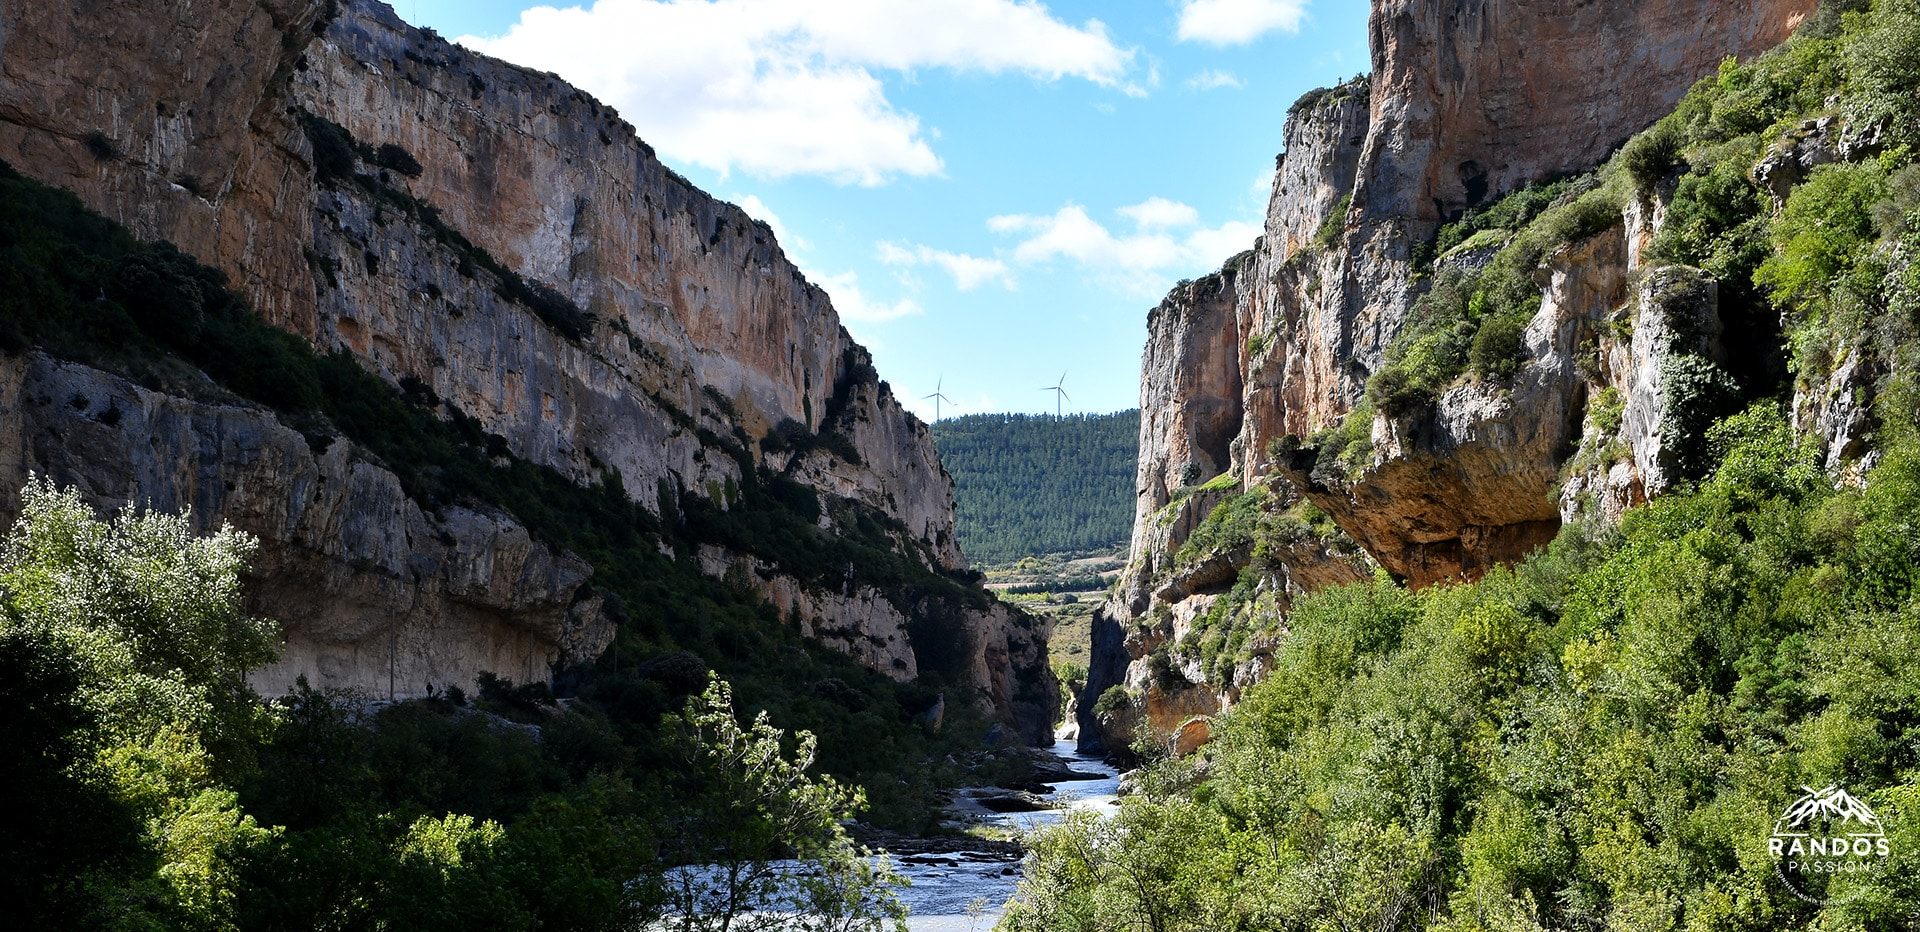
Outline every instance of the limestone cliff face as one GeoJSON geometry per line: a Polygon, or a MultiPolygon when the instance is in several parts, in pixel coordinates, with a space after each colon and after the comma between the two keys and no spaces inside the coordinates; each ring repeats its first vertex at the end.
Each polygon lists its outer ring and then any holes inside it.
{"type": "Polygon", "coordinates": [[[1562,0],[1375,0],[1370,19],[1374,115],[1354,199],[1369,220],[1400,218],[1434,224],[1455,211],[1544,177],[1589,169],[1607,152],[1672,108],[1684,92],[1728,55],[1747,57],[1777,46],[1815,10],[1811,0],[1639,0],[1629,3],[1597,3],[1562,0]]]}
{"type": "MultiPolygon", "coordinates": [[[[1201,304],[1180,290],[1168,299],[1219,332],[1152,326],[1143,370],[1139,505],[1127,585],[1106,609],[1133,662],[1095,656],[1083,708],[1108,687],[1133,681],[1151,720],[1166,719],[1152,697],[1182,688],[1140,690],[1143,661],[1123,632],[1150,624],[1156,593],[1177,582],[1153,556],[1178,550],[1197,521],[1165,512],[1169,475],[1190,486],[1213,479],[1207,460],[1192,455],[1195,417],[1146,415],[1154,407],[1228,411],[1229,455],[1217,468],[1237,491],[1260,481],[1304,493],[1383,566],[1418,585],[1481,571],[1550,539],[1567,513],[1595,506],[1616,512],[1666,483],[1660,432],[1667,407],[1661,388],[1682,356],[1714,361],[1717,315],[1710,296],[1679,299],[1676,290],[1631,284],[1663,208],[1654,197],[1619,227],[1552,255],[1538,275],[1543,305],[1525,332],[1526,363],[1510,387],[1467,385],[1449,391],[1429,410],[1371,424],[1372,455],[1350,476],[1317,475],[1296,442],[1338,424],[1353,410],[1426,283],[1414,274],[1413,249],[1459,211],[1535,181],[1596,166],[1619,144],[1666,113],[1695,81],[1713,73],[1725,56],[1751,57],[1780,43],[1815,9],[1815,0],[1665,0],[1616,5],[1544,0],[1375,0],[1370,23],[1373,70],[1364,89],[1351,85],[1311,94],[1291,110],[1263,238],[1219,276],[1233,292],[1201,304]],[[1611,388],[1626,405],[1619,424],[1588,424],[1591,400],[1611,388]],[[1186,360],[1231,360],[1238,373],[1181,371],[1186,360]],[[1659,329],[1668,318],[1683,320],[1681,339],[1659,329]],[[1238,381],[1238,406],[1218,396],[1238,381]]],[[[1293,555],[1311,566],[1324,565],[1325,555],[1293,555]]],[[[1313,577],[1339,582],[1347,570],[1313,577]]],[[[1187,675],[1193,688],[1219,690],[1187,675]]]]}
{"type": "MultiPolygon", "coordinates": [[[[405,25],[377,0],[234,0],[52,5],[0,0],[0,155],[24,173],[73,190],[92,208],[223,269],[271,322],[308,338],[322,351],[344,350],[393,385],[420,385],[503,440],[512,454],[588,483],[611,473],[646,508],[687,495],[723,500],[744,464],[726,448],[745,446],[753,467],[787,475],[905,527],[902,550],[935,572],[965,569],[953,530],[952,482],[939,463],[927,429],[902,408],[840,323],[828,296],[798,273],[765,226],[681,179],[613,111],[555,77],[484,58],[405,25]],[[837,442],[794,442],[828,432],[837,442]]],[[[1015,703],[995,681],[1013,675],[1051,685],[1042,632],[1016,614],[990,611],[953,622],[978,628],[975,686],[1011,722],[1015,703]]],[[[384,678],[387,662],[366,654],[309,663],[292,650],[287,661],[330,683],[384,678]]],[[[403,629],[383,602],[343,600],[340,610],[393,641],[403,629]]],[[[92,488],[108,499],[135,487],[159,501],[185,501],[184,488],[151,488],[103,474],[92,488]]],[[[315,566],[354,559],[305,534],[287,542],[315,566]]],[[[483,668],[463,660],[440,669],[425,661],[417,680],[458,681],[483,668]]],[[[851,607],[814,598],[839,613],[822,628],[874,635],[851,607]]],[[[898,656],[825,638],[891,675],[898,656]]],[[[526,650],[508,637],[483,633],[475,655],[526,650]]],[[[294,502],[300,490],[262,477],[255,490],[294,502]]],[[[563,607],[585,580],[583,567],[555,586],[563,607]]],[[[432,600],[423,581],[413,600],[432,600]]]]}
{"type": "MultiPolygon", "coordinates": [[[[668,169],[615,113],[555,77],[488,60],[402,24],[383,3],[350,3],[295,64],[291,92],[296,105],[343,126],[359,142],[403,148],[424,167],[418,179],[386,171],[383,182],[426,204],[481,249],[526,278],[550,284],[601,320],[587,339],[571,341],[491,292],[493,285],[461,276],[458,259],[417,223],[389,233],[381,203],[358,185],[340,185],[322,196],[313,223],[316,245],[339,262],[338,288],[321,295],[314,336],[368,358],[391,378],[415,376],[514,444],[515,453],[587,478],[610,465],[648,502],[658,479],[697,490],[732,464],[694,459],[702,447],[694,431],[631,431],[633,423],[672,424],[669,408],[695,415],[710,407],[727,434],[736,424],[755,440],[787,419],[818,430],[847,371],[871,363],[839,324],[827,295],[798,274],[765,225],[698,190],[668,169]]],[[[833,483],[836,490],[896,516],[937,548],[944,567],[963,566],[952,529],[951,489],[924,429],[867,378],[852,419],[869,429],[876,467],[833,483]]]]}
{"type": "MultiPolygon", "coordinates": [[[[1225,472],[1229,464],[1231,443],[1243,419],[1242,360],[1243,347],[1233,305],[1237,272],[1228,270],[1180,287],[1148,315],[1149,334],[1142,375],[1142,434],[1159,438],[1150,455],[1141,455],[1137,467],[1136,531],[1129,561],[1132,566],[1150,565],[1163,546],[1155,546],[1147,529],[1170,524],[1153,516],[1167,506],[1177,490],[1225,472]]],[[[1193,500],[1184,513],[1190,516],[1194,507],[1212,508],[1212,500],[1193,500]]]]}
{"type": "Polygon", "coordinates": [[[1328,232],[1343,230],[1345,212],[1368,137],[1372,86],[1370,78],[1361,77],[1342,85],[1309,95],[1291,107],[1284,133],[1285,149],[1276,161],[1276,175],[1265,224],[1275,252],[1283,258],[1295,255],[1311,245],[1330,221],[1338,225],[1328,232]]]}
{"type": "Polygon", "coordinates": [[[374,697],[418,695],[429,687],[470,686],[474,674],[485,669],[526,682],[544,676],[553,661],[597,654],[614,636],[595,599],[575,600],[591,569],[583,560],[545,546],[510,516],[458,507],[427,513],[403,493],[399,479],[341,439],[316,452],[305,438],[264,409],[217,396],[194,398],[156,392],[102,371],[33,353],[0,359],[0,523],[12,523],[29,472],[78,488],[102,512],[134,505],[173,513],[188,509],[203,532],[227,522],[261,540],[247,588],[249,609],[283,622],[282,658],[253,678],[268,693],[284,692],[303,673],[316,682],[357,688],[374,697]]]}
{"type": "Polygon", "coordinates": [[[78,193],[88,205],[147,239],[169,239],[191,254],[226,270],[262,313],[293,328],[311,330],[313,300],[300,223],[314,193],[306,161],[295,152],[298,130],[286,110],[284,81],[325,10],[319,0],[263,0],[211,3],[188,0],[105,0],[81,5],[8,0],[0,5],[0,156],[35,177],[78,193]]]}

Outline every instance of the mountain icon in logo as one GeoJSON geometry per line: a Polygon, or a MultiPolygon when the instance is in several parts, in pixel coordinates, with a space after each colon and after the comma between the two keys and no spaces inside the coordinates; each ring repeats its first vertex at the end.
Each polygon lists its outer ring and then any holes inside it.
{"type": "Polygon", "coordinates": [[[1816,826],[1825,826],[1830,833],[1856,837],[1878,837],[1884,835],[1884,830],[1877,816],[1871,808],[1836,785],[1817,790],[1803,786],[1805,795],[1788,808],[1775,824],[1773,834],[1778,837],[1813,835],[1816,826]]]}

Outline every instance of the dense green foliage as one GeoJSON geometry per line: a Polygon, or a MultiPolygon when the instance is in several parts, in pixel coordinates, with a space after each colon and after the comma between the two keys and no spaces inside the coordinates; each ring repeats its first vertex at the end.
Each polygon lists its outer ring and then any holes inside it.
{"type": "Polygon", "coordinates": [[[1186,637],[1160,648],[1166,655],[1162,663],[1197,661],[1209,683],[1232,683],[1235,668],[1250,658],[1253,645],[1281,636],[1284,623],[1274,581],[1286,578],[1286,563],[1303,559],[1360,559],[1361,549],[1318,507],[1298,495],[1288,483],[1259,483],[1222,501],[1197,526],[1166,569],[1170,573],[1186,570],[1216,554],[1243,552],[1247,558],[1232,582],[1190,624],[1186,637]]]}
{"type": "Polygon", "coordinates": [[[98,522],[79,497],[36,482],[23,491],[23,519],[0,547],[0,662],[5,664],[4,718],[19,740],[5,756],[6,783],[26,792],[9,811],[7,843],[0,851],[8,891],[0,912],[21,927],[61,927],[79,917],[98,926],[220,928],[229,924],[241,887],[233,861],[271,843],[272,834],[244,813],[224,779],[245,763],[242,750],[260,715],[241,678],[244,671],[272,656],[271,626],[240,613],[238,571],[255,544],[230,530],[197,540],[183,517],[127,513],[109,525],[98,522]]]}
{"type": "MultiPolygon", "coordinates": [[[[894,828],[925,829],[936,816],[936,791],[964,778],[967,765],[947,763],[980,746],[990,724],[965,701],[948,701],[944,728],[933,729],[924,712],[970,677],[966,644],[955,643],[943,615],[989,599],[966,577],[939,573],[897,521],[759,469],[744,437],[701,436],[740,462],[742,480],[719,491],[728,507],[658,489],[658,515],[634,503],[611,472],[591,488],[511,456],[503,439],[414,381],[391,388],[343,354],[326,356],[256,318],[220,275],[165,244],[143,244],[61,192],[25,179],[0,163],[0,351],[33,347],[130,375],[154,389],[269,405],[319,452],[342,439],[399,475],[406,491],[428,509],[464,502],[508,510],[547,542],[585,556],[595,567],[594,587],[618,622],[617,643],[592,665],[554,672],[564,711],[544,687],[496,683],[484,694],[369,708],[363,698],[306,691],[283,699],[271,726],[203,744],[224,796],[207,813],[254,819],[235,872],[196,884],[244,884],[237,922],[248,928],[379,927],[601,928],[634,908],[625,887],[634,863],[659,853],[629,838],[658,806],[671,756],[668,721],[716,670],[728,679],[741,706],[814,732],[823,771],[868,791],[868,819],[894,828]],[[777,563],[800,578],[871,585],[926,617],[911,630],[924,675],[900,685],[807,641],[772,606],[700,571],[698,544],[721,542],[777,563]],[[489,873],[450,873],[445,864],[485,848],[489,873]],[[431,877],[444,909],[382,892],[416,890],[431,877]],[[831,511],[846,533],[828,534],[818,524],[831,511]]],[[[116,879],[151,877],[153,813],[115,804],[106,778],[67,779],[95,761],[95,747],[66,738],[94,711],[73,697],[84,668],[0,638],[0,661],[13,671],[2,698],[30,711],[15,727],[23,745],[47,749],[22,775],[45,791],[14,806],[24,826],[49,825],[71,806],[88,805],[103,821],[7,852],[31,864],[68,864],[77,878],[98,858],[116,879]]],[[[66,904],[94,902],[95,894],[70,886],[48,892],[66,904]]],[[[19,883],[33,888],[49,875],[26,872],[19,883]]]]}
{"type": "Polygon", "coordinates": [[[243,673],[273,656],[272,624],[240,613],[240,573],[254,541],[230,530],[197,539],[186,517],[131,512],[102,524],[78,495],[36,482],[23,492],[23,518],[0,547],[0,660],[8,677],[0,699],[13,738],[4,769],[15,791],[4,857],[8,927],[141,929],[330,928],[623,928],[658,917],[685,929],[719,929],[748,913],[786,907],[787,918],[755,917],[753,929],[871,929],[901,916],[886,866],[868,864],[840,825],[865,807],[860,792],[810,775],[816,739],[803,731],[791,756],[764,713],[741,729],[727,687],[717,680],[668,727],[668,751],[640,790],[612,766],[622,749],[603,718],[538,708],[537,695],[486,679],[487,711],[409,704],[387,706],[370,726],[348,719],[367,712],[305,689],[270,708],[245,688],[243,673]],[[724,868],[709,874],[675,867],[710,862],[724,868]],[[793,904],[821,921],[793,921],[793,904]],[[383,797],[400,802],[383,810],[365,803],[383,797]]]}
{"type": "Polygon", "coordinates": [[[944,465],[954,478],[959,541],[969,560],[981,564],[1005,563],[1033,554],[1110,551],[1126,542],[1132,529],[1140,412],[1132,410],[1108,415],[1072,415],[1064,417],[1012,414],[972,415],[942,420],[933,426],[934,439],[944,465]]]}
{"type": "Polygon", "coordinates": [[[1920,716],[1920,542],[1920,459],[1908,445],[1891,454],[1864,491],[1833,490],[1774,409],[1762,406],[1715,429],[1718,466],[1696,493],[1667,497],[1633,513],[1618,532],[1572,527],[1546,552],[1480,582],[1410,592],[1388,580],[1325,591],[1297,602],[1271,675],[1217,723],[1204,782],[1184,763],[1165,763],[1111,823],[1073,822],[1041,837],[1008,929],[1314,929],[1332,927],[1486,929],[1578,928],[1905,928],[1920,900],[1908,865],[1920,848],[1920,755],[1912,738],[1920,716]],[[1834,879],[1826,911],[1795,898],[1776,878],[1765,847],[1773,821],[1804,787],[1842,783],[1882,814],[1896,856],[1883,874],[1834,879]]]}

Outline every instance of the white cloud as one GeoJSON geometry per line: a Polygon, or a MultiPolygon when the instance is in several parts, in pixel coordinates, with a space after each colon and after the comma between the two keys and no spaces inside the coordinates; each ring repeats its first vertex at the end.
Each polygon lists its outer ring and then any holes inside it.
{"type": "Polygon", "coordinates": [[[1180,41],[1197,41],[1218,46],[1246,44],[1277,29],[1296,33],[1304,16],[1308,0],[1187,0],[1180,11],[1177,34],[1180,41]]]}
{"type": "Polygon", "coordinates": [[[1185,82],[1187,87],[1203,91],[1224,88],[1241,88],[1245,86],[1243,81],[1230,72],[1216,69],[1212,69],[1196,74],[1185,82]]]}
{"type": "Polygon", "coordinates": [[[736,196],[734,202],[751,217],[767,224],[772,230],[779,245],[791,256],[793,249],[806,250],[811,248],[807,241],[790,233],[779,217],[762,201],[755,195],[750,194],[743,197],[736,196]]]}
{"type": "Polygon", "coordinates": [[[726,174],[735,170],[769,178],[815,174],[843,183],[880,184],[897,175],[938,175],[943,164],[928,142],[939,135],[890,101],[878,73],[940,67],[960,71],[1019,72],[1047,82],[1071,77],[1132,93],[1125,76],[1135,53],[1117,47],[1097,19],[1077,27],[1058,20],[1033,0],[924,0],[910,5],[888,0],[599,0],[589,9],[542,6],[527,10],[504,37],[462,37],[461,44],[536,69],[553,71],[611,103],[665,156],[726,174]]]}
{"type": "Polygon", "coordinates": [[[827,291],[841,319],[848,322],[872,324],[889,322],[905,317],[922,315],[923,309],[910,298],[890,304],[868,297],[858,286],[856,273],[850,271],[839,275],[823,276],[819,279],[820,286],[827,291]]]}
{"type": "Polygon", "coordinates": [[[903,245],[882,241],[878,246],[878,257],[887,265],[908,267],[924,265],[935,266],[944,270],[954,279],[955,287],[960,291],[970,291],[986,283],[996,281],[1009,290],[1018,287],[1007,266],[1001,259],[977,257],[968,254],[947,252],[922,245],[903,245]]]}
{"type": "Polygon", "coordinates": [[[1261,228],[1249,222],[1231,221],[1216,227],[1200,227],[1198,213],[1186,205],[1156,197],[1116,212],[1135,221],[1137,231],[1132,235],[1118,235],[1091,217],[1083,207],[1070,203],[1050,215],[1009,215],[990,218],[987,225],[995,232],[1024,237],[1011,252],[1016,263],[1036,265],[1061,260],[1073,262],[1095,278],[1106,280],[1134,293],[1149,294],[1164,287],[1169,275],[1198,273],[1211,270],[1233,255],[1250,247],[1261,228]]]}
{"type": "Polygon", "coordinates": [[[1140,204],[1119,208],[1116,212],[1134,221],[1141,230],[1185,227],[1199,223],[1199,213],[1190,206],[1156,196],[1140,204]]]}

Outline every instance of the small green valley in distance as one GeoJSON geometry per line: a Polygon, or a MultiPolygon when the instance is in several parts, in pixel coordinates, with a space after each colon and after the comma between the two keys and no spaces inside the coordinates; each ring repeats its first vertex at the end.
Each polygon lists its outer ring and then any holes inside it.
{"type": "Polygon", "coordinates": [[[932,426],[936,446],[955,483],[957,529],[962,550],[1001,599],[1054,622],[1049,654],[1055,674],[1071,695],[1082,687],[1090,660],[1091,614],[1124,563],[1133,520],[1140,411],[1136,409],[1114,413],[1069,415],[981,414],[940,420],[932,426]]]}
{"type": "Polygon", "coordinates": [[[1079,414],[1060,417],[1020,414],[984,414],[945,419],[933,425],[934,440],[942,460],[954,479],[960,547],[974,565],[991,566],[1043,554],[1105,554],[1124,546],[1132,529],[1139,422],[1138,410],[1107,414],[1079,414]]]}

